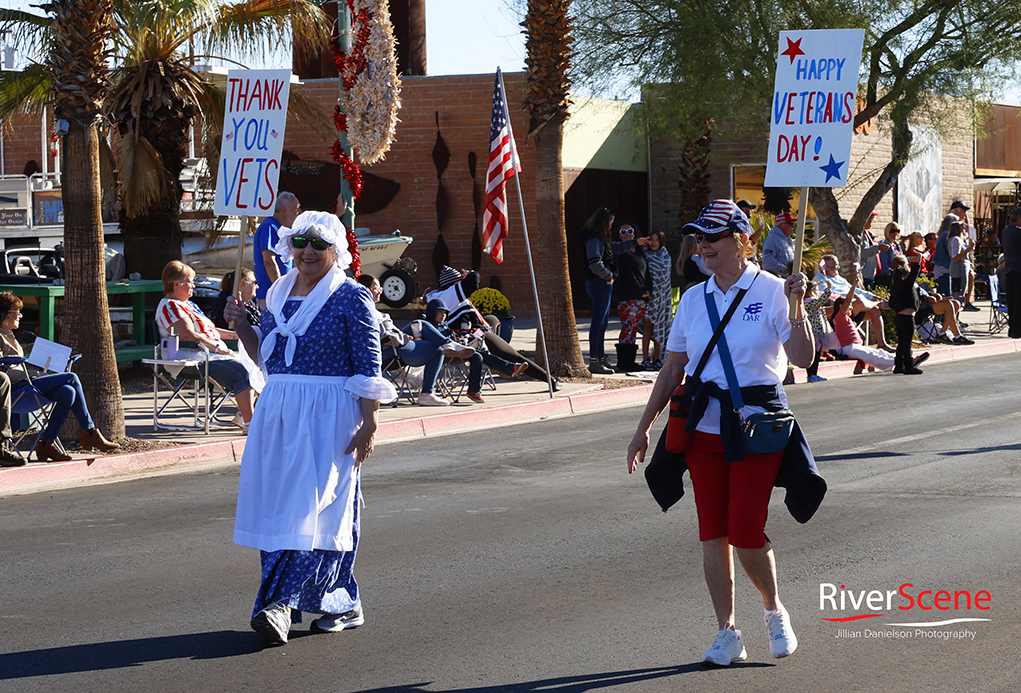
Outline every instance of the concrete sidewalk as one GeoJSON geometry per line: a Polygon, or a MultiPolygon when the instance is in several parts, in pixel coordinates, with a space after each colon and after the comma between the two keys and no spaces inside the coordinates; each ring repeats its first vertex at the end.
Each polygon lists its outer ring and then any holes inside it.
{"type": "MultiPolygon", "coordinates": [[[[405,404],[381,407],[377,442],[381,444],[423,437],[477,430],[643,404],[648,399],[656,373],[602,376],[595,380],[612,382],[563,383],[563,388],[550,399],[545,383],[528,380],[497,379],[497,391],[483,390],[484,404],[472,404],[465,398],[450,407],[422,407],[405,404]]],[[[0,494],[19,493],[212,466],[240,463],[246,439],[229,424],[213,428],[208,436],[194,432],[152,430],[152,393],[125,395],[125,417],[128,437],[144,440],[174,441],[176,446],[142,452],[93,457],[72,453],[74,460],[64,463],[30,463],[24,467],[0,469],[0,494]]],[[[965,334],[976,341],[975,345],[916,348],[915,354],[927,349],[931,354],[927,364],[1021,351],[1021,341],[988,334],[989,306],[985,301],[981,312],[961,314],[963,319],[970,322],[965,334]]],[[[535,349],[536,320],[517,319],[512,344],[527,355],[535,349]]],[[[829,380],[853,376],[854,361],[822,363],[818,373],[829,380]]],[[[588,318],[578,320],[579,335],[587,360],[588,318]]],[[[788,382],[806,383],[805,369],[793,369],[788,382]]],[[[611,344],[620,326],[611,322],[606,341],[611,344]]],[[[189,417],[181,416],[173,422],[190,423],[189,417]]],[[[231,409],[224,422],[235,413],[231,409]]]]}

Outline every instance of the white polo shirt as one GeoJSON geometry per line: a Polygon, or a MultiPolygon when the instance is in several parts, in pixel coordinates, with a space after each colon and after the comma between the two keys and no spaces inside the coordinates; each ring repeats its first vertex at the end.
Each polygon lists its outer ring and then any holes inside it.
{"type": "MultiPolygon", "coordinates": [[[[781,384],[786,376],[788,363],[783,344],[791,335],[791,325],[788,316],[788,302],[784,294],[784,280],[761,270],[754,264],[749,262],[741,278],[724,294],[717,285],[714,277],[683,294],[674,321],[666,347],[668,351],[686,353],[689,359],[685,369],[689,376],[693,374],[714,331],[709,319],[703,294],[711,291],[721,320],[741,289],[748,290],[724,331],[740,387],[781,384]]],[[[714,349],[700,377],[703,382],[713,382],[726,391],[728,386],[718,348],[714,349]]],[[[710,398],[705,415],[697,426],[697,430],[708,433],[719,434],[720,404],[715,398],[710,398]]]]}

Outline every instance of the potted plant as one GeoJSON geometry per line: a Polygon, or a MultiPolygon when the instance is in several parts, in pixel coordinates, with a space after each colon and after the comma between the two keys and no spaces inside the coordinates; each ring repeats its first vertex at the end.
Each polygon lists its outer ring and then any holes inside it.
{"type": "Polygon", "coordinates": [[[492,288],[479,288],[468,298],[483,315],[494,315],[500,322],[496,329],[497,334],[503,339],[509,343],[513,333],[514,316],[510,314],[510,302],[499,290],[492,288]]]}

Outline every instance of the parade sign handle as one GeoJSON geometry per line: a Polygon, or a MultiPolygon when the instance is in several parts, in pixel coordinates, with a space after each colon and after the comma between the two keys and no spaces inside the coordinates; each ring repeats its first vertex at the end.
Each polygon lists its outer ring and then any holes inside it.
{"type": "MultiPolygon", "coordinates": [[[[801,187],[794,265],[794,272],[800,271],[809,187],[834,187],[847,185],[847,179],[864,33],[863,29],[784,31],[780,35],[773,101],[770,116],[770,138],[764,187],[801,187]]],[[[790,314],[794,315],[794,300],[790,314]]]]}
{"type": "Polygon", "coordinates": [[[234,215],[240,216],[238,255],[235,268],[235,294],[239,296],[240,278],[249,216],[264,217],[272,215],[276,204],[285,130],[291,72],[287,70],[230,70],[228,74],[225,109],[214,208],[214,213],[219,216],[234,215]]]}

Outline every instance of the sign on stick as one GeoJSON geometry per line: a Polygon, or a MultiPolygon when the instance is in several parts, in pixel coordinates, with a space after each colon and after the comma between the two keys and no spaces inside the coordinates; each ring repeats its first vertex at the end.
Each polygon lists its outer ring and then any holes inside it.
{"type": "Polygon", "coordinates": [[[226,105],[214,210],[215,215],[271,216],[275,206],[283,145],[291,74],[289,70],[229,70],[226,91],[226,105]]]}
{"type": "Polygon", "coordinates": [[[860,63],[865,30],[857,29],[781,31],[771,117],[770,140],[764,186],[769,187],[842,187],[847,183],[860,63]]]}

